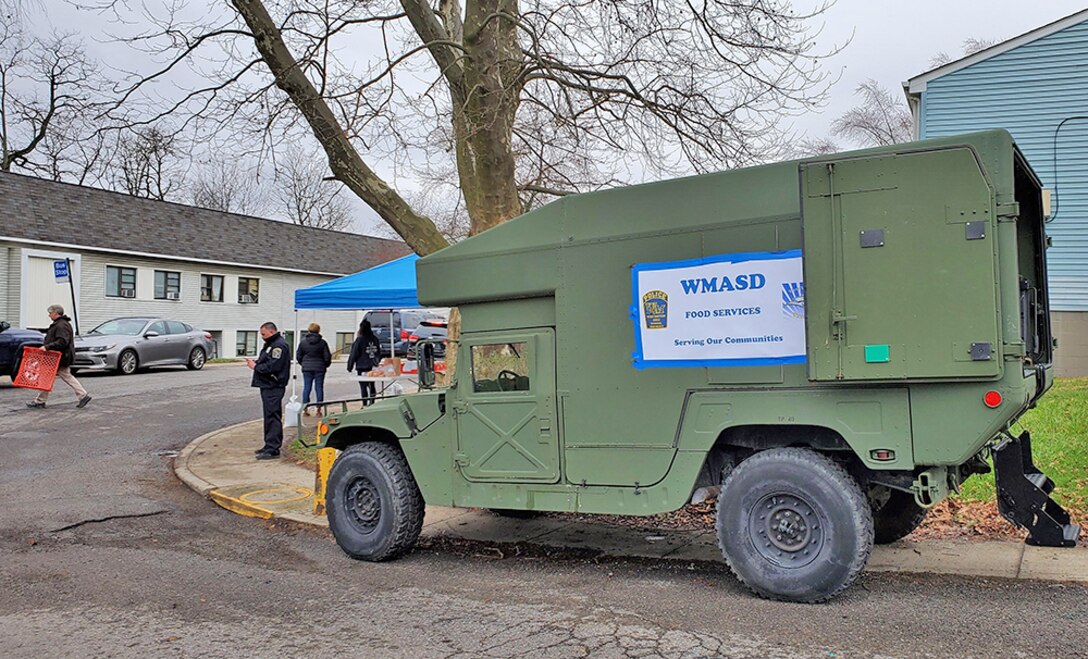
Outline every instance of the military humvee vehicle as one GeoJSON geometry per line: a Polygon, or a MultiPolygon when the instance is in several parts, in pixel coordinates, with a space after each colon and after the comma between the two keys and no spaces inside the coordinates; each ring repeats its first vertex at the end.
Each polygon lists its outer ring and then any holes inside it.
{"type": "MultiPolygon", "coordinates": [[[[866,565],[873,543],[889,543],[913,531],[931,507],[971,476],[995,466],[1001,512],[1028,531],[1030,544],[1071,546],[1080,530],[1049,496],[1054,484],[1032,464],[1029,435],[1012,436],[1010,426],[1051,387],[1053,342],[1048,311],[1044,189],[1006,131],[993,131],[578,195],[562,199],[418,261],[418,297],[423,304],[458,307],[463,315],[456,375],[449,385],[327,417],[323,445],[342,450],[328,476],[326,502],[330,526],[340,547],[353,558],[378,561],[409,551],[420,533],[425,504],[493,509],[646,515],[677,510],[702,486],[720,485],[716,529],[723,556],[738,578],[762,597],[805,602],[825,601],[849,586],[866,565]]],[[[434,381],[426,354],[420,372],[424,386],[434,381]]]]}

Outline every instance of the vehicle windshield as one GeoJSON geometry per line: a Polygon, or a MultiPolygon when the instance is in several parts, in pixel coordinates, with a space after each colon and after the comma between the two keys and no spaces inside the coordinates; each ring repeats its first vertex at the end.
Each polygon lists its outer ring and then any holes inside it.
{"type": "Polygon", "coordinates": [[[138,336],[148,321],[137,319],[115,319],[101,324],[92,330],[89,334],[94,335],[119,335],[138,336]]]}

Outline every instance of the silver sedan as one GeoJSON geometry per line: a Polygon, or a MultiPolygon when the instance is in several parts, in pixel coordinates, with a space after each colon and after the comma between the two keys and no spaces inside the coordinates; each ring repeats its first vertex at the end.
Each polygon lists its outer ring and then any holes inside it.
{"type": "Polygon", "coordinates": [[[183,365],[192,370],[201,370],[212,351],[212,343],[210,334],[179,321],[148,317],[130,317],[111,320],[101,324],[87,334],[75,338],[75,358],[71,368],[75,370],[115,370],[122,374],[131,374],[142,368],[171,365],[183,365]]]}

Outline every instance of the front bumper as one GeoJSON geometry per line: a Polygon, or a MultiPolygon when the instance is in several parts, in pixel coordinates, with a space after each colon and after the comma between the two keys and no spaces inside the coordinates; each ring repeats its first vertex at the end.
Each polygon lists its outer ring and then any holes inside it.
{"type": "Polygon", "coordinates": [[[72,365],[72,368],[89,371],[98,370],[112,370],[117,368],[118,352],[114,351],[101,352],[83,351],[76,351],[72,365]]]}

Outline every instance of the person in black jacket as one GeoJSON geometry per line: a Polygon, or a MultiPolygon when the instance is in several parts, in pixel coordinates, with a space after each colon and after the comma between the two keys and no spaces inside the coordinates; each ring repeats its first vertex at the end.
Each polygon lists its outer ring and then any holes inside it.
{"type": "MultiPolygon", "coordinates": [[[[47,311],[52,322],[46,333],[41,350],[53,350],[61,353],[60,363],[56,377],[60,379],[72,388],[78,399],[77,408],[83,408],[91,401],[91,397],[71,372],[70,367],[74,359],[74,336],[69,318],[64,313],[63,307],[59,305],[50,305],[47,311]]],[[[45,408],[50,391],[40,391],[35,399],[26,404],[31,408],[45,408]]]]}
{"type": "Polygon", "coordinates": [[[263,409],[264,425],[264,446],[255,452],[258,460],[279,458],[283,437],[282,414],[282,401],[290,374],[291,357],[288,345],[272,322],[265,322],[260,329],[260,333],[265,343],[257,359],[247,358],[247,365],[254,371],[251,385],[260,389],[263,409]]]}
{"type": "MultiPolygon", "coordinates": [[[[316,402],[321,403],[324,399],[323,388],[327,369],[331,365],[332,357],[330,349],[326,341],[321,337],[319,324],[311,323],[307,329],[308,333],[300,341],[296,354],[296,360],[301,366],[303,374],[303,403],[307,405],[310,401],[310,393],[312,388],[316,390],[316,402]]],[[[306,413],[311,411],[307,408],[306,413]]]]}
{"type": "MultiPolygon", "coordinates": [[[[346,369],[350,372],[355,370],[360,376],[376,367],[380,361],[381,346],[378,338],[373,332],[369,320],[362,320],[357,336],[352,345],[346,369]]],[[[363,404],[365,406],[374,402],[376,391],[374,382],[368,382],[362,381],[360,385],[363,404]]]]}

